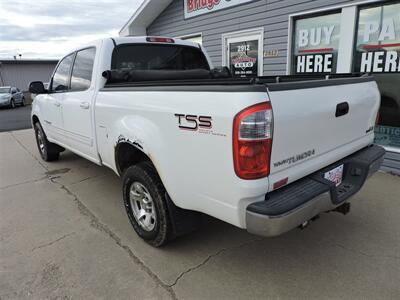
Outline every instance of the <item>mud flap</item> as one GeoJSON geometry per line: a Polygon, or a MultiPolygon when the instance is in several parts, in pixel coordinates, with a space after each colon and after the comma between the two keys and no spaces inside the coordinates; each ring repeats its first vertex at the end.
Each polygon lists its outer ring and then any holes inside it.
{"type": "Polygon", "coordinates": [[[200,226],[201,222],[201,218],[202,214],[198,212],[190,210],[186,210],[178,207],[173,203],[167,192],[165,198],[167,202],[168,211],[173,231],[174,237],[178,237],[189,233],[195,230],[200,226]]]}

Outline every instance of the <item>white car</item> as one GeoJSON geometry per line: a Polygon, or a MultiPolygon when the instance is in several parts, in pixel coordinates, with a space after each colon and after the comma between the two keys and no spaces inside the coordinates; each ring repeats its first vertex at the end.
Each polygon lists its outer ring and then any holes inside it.
{"type": "Polygon", "coordinates": [[[25,98],[23,94],[18,88],[9,86],[2,86],[4,87],[0,87],[0,107],[4,107],[5,106],[11,108],[15,108],[17,104],[18,105],[23,106],[25,105],[25,98]]]}
{"type": "Polygon", "coordinates": [[[97,164],[109,167],[123,179],[123,198],[128,216],[136,232],[151,245],[158,246],[196,227],[201,212],[262,236],[275,236],[307,223],[323,212],[336,211],[347,213],[349,209],[349,198],[361,188],[368,177],[378,170],[385,154],[383,148],[373,145],[375,122],[380,102],[380,95],[374,79],[368,76],[340,75],[306,77],[298,76],[277,76],[250,78],[232,78],[227,69],[213,69],[210,59],[201,45],[176,39],[156,37],[121,37],[100,40],[86,45],[67,55],[58,63],[47,91],[41,82],[31,82],[30,91],[37,94],[32,109],[32,121],[40,154],[45,161],[57,160],[64,147],[97,164]]]}

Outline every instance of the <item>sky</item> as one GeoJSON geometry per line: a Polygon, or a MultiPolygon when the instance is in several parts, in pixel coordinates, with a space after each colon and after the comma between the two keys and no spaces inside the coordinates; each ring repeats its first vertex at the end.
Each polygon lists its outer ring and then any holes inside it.
{"type": "Polygon", "coordinates": [[[60,58],[70,50],[89,41],[105,37],[118,36],[119,31],[143,0],[25,0],[0,0],[0,58],[12,59],[14,55],[22,54],[22,59],[39,58],[37,59],[60,58]]]}

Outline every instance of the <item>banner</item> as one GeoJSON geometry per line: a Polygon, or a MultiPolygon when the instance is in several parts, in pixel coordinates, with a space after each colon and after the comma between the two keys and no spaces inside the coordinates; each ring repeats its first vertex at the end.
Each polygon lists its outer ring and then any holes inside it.
{"type": "Polygon", "coordinates": [[[205,14],[223,9],[234,6],[254,1],[256,0],[184,0],[185,19],[205,14]]]}

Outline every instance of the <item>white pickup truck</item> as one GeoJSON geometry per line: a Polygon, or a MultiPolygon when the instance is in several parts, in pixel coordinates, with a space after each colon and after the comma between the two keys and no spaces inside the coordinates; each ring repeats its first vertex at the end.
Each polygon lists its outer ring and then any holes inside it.
{"type": "Polygon", "coordinates": [[[32,121],[41,157],[47,161],[55,161],[65,148],[97,164],[109,167],[123,179],[123,199],[129,219],[138,235],[154,246],[159,246],[174,238],[195,228],[200,215],[204,213],[262,236],[276,236],[299,226],[304,226],[323,212],[336,211],[347,213],[349,209],[349,198],[360,190],[367,178],[379,169],[385,153],[383,149],[373,144],[375,122],[380,102],[380,95],[374,79],[368,75],[295,76],[243,78],[231,78],[228,69],[213,69],[210,59],[201,45],[176,39],[157,37],[122,37],[95,41],[70,53],[61,60],[55,70],[47,90],[40,81],[29,84],[31,93],[37,94],[32,107],[32,121]]]}

